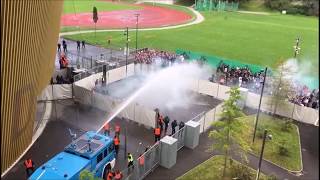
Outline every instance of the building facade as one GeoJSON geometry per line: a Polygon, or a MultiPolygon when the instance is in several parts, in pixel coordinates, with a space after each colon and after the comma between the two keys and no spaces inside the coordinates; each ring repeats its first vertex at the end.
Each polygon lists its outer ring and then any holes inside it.
{"type": "Polygon", "coordinates": [[[20,156],[30,144],[32,140],[34,123],[36,115],[36,98],[49,83],[52,74],[54,70],[54,65],[56,46],[58,40],[60,25],[60,18],[62,10],[63,1],[57,0],[1,0],[1,149],[1,175],[5,172],[20,156]]]}

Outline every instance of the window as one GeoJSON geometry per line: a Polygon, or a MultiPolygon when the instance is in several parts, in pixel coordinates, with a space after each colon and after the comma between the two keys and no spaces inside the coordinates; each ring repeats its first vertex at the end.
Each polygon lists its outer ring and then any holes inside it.
{"type": "Polygon", "coordinates": [[[106,148],[104,151],[104,158],[107,157],[108,153],[108,149],[106,148]]]}
{"type": "Polygon", "coordinates": [[[109,152],[112,152],[114,150],[114,146],[112,142],[109,148],[109,152]]]}
{"type": "Polygon", "coordinates": [[[97,165],[103,158],[103,154],[101,152],[97,157],[97,165]]]}

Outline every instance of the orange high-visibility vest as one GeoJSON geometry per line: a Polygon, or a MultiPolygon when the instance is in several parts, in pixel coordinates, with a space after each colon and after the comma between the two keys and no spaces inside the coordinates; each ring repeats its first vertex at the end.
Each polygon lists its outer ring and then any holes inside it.
{"type": "Polygon", "coordinates": [[[110,128],[109,124],[108,123],[104,126],[104,130],[109,130],[110,128]]]}
{"type": "Polygon", "coordinates": [[[140,156],[139,160],[139,164],[142,165],[144,165],[144,156],[140,156]]]}
{"type": "Polygon", "coordinates": [[[160,135],[160,128],[155,128],[155,135],[160,135]]]}
{"type": "Polygon", "coordinates": [[[116,125],[115,130],[116,132],[120,132],[120,126],[116,125]]]}
{"type": "Polygon", "coordinates": [[[33,160],[29,159],[24,162],[24,163],[27,169],[28,168],[32,168],[33,167],[32,162],[32,161],[33,160]]]}
{"type": "Polygon", "coordinates": [[[117,138],[114,138],[114,143],[115,145],[119,145],[120,143],[120,142],[119,138],[115,137],[117,138]]]}
{"type": "Polygon", "coordinates": [[[113,175],[110,171],[107,176],[107,180],[112,180],[113,175]]]}

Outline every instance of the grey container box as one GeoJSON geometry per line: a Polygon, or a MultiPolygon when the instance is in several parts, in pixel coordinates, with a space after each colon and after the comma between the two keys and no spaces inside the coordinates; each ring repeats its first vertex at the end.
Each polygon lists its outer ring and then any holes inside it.
{"type": "Polygon", "coordinates": [[[160,140],[161,145],[160,143],[161,149],[160,147],[161,153],[160,164],[161,166],[169,169],[170,168],[176,164],[177,154],[177,139],[174,138],[170,136],[166,136],[160,140]]]}
{"type": "Polygon", "coordinates": [[[186,126],[185,139],[185,146],[191,149],[194,149],[197,145],[198,147],[199,142],[200,130],[200,123],[198,122],[193,121],[189,121],[185,124],[186,126]]]}

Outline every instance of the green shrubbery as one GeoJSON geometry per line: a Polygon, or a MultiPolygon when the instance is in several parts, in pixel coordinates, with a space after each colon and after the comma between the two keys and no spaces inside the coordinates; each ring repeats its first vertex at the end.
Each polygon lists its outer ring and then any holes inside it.
{"type": "Polygon", "coordinates": [[[279,11],[286,10],[288,14],[299,14],[308,15],[319,16],[319,0],[304,0],[300,1],[294,0],[265,0],[265,5],[268,7],[279,11]]]}
{"type": "Polygon", "coordinates": [[[288,143],[285,141],[280,141],[278,148],[278,151],[279,155],[284,156],[288,156],[286,157],[290,156],[290,153],[288,147],[288,143]]]}
{"type": "Polygon", "coordinates": [[[290,132],[293,128],[293,121],[291,119],[287,119],[282,123],[281,128],[282,131],[290,132]]]}

